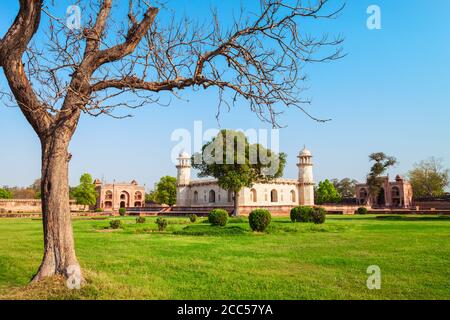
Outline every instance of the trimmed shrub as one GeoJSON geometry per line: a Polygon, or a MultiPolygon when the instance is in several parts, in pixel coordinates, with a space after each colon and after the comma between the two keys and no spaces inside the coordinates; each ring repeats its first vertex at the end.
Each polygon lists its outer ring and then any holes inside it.
{"type": "Polygon", "coordinates": [[[119,211],[119,215],[121,216],[125,216],[126,214],[126,209],[124,208],[120,208],[119,211]]]}
{"type": "Polygon", "coordinates": [[[292,223],[293,222],[312,222],[312,215],[314,211],[314,208],[309,206],[299,206],[292,209],[290,214],[292,223]]]}
{"type": "Polygon", "coordinates": [[[296,222],[299,221],[299,213],[300,207],[295,207],[291,209],[290,214],[290,218],[292,222],[296,222]]]}
{"type": "Polygon", "coordinates": [[[228,218],[229,216],[227,211],[222,209],[215,209],[211,211],[208,216],[208,220],[211,225],[218,226],[224,226],[227,224],[228,218]]]}
{"type": "Polygon", "coordinates": [[[361,207],[357,209],[356,213],[358,214],[365,215],[363,214],[368,214],[368,209],[365,207],[361,207]]]}
{"type": "Polygon", "coordinates": [[[110,228],[113,229],[117,229],[122,228],[123,223],[122,222],[121,220],[111,220],[110,223],[110,228]]]}
{"type": "Polygon", "coordinates": [[[189,216],[189,220],[190,218],[191,223],[195,223],[197,221],[197,217],[198,218],[196,214],[190,214],[189,216]]]}
{"type": "Polygon", "coordinates": [[[157,218],[156,222],[158,226],[158,230],[160,231],[164,231],[166,228],[168,224],[168,221],[165,219],[160,217],[158,218],[157,218]]]}
{"type": "Polygon", "coordinates": [[[322,207],[315,207],[312,213],[312,217],[311,215],[312,221],[316,224],[322,224],[325,222],[326,218],[326,210],[322,207]]]}
{"type": "Polygon", "coordinates": [[[266,229],[269,225],[271,221],[271,213],[266,209],[255,209],[250,213],[249,218],[249,222],[250,226],[253,231],[262,232],[266,230],[266,229]]]}
{"type": "Polygon", "coordinates": [[[103,211],[103,209],[99,208],[97,208],[93,211],[96,213],[102,213],[103,211]]]}
{"type": "Polygon", "coordinates": [[[146,218],[144,217],[140,217],[136,218],[136,223],[139,224],[144,224],[146,222],[146,218]]]}

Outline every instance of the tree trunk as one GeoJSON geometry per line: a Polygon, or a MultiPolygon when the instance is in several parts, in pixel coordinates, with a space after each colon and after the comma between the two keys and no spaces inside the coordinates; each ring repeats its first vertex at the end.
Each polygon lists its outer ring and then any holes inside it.
{"type": "Polygon", "coordinates": [[[69,198],[68,165],[71,157],[68,151],[68,146],[70,139],[67,135],[54,132],[51,137],[41,138],[42,150],[42,177],[41,184],[42,206],[44,237],[44,257],[37,273],[31,282],[36,282],[48,277],[56,275],[61,275],[70,280],[76,288],[83,282],[81,272],[75,252],[69,198]]]}
{"type": "Polygon", "coordinates": [[[237,192],[235,192],[234,199],[234,214],[232,215],[236,216],[239,216],[239,191],[237,192]]]}

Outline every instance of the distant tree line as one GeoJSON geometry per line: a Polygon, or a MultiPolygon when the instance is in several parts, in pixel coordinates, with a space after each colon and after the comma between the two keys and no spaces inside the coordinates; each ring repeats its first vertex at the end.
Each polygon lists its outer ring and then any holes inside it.
{"type": "Polygon", "coordinates": [[[11,187],[5,186],[2,188],[0,188],[0,199],[39,199],[40,197],[40,179],[36,179],[30,186],[26,187],[11,187]]]}

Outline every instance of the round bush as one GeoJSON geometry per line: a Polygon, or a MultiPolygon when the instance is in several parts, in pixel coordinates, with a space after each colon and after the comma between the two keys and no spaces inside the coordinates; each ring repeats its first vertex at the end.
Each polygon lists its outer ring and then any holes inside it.
{"type": "Polygon", "coordinates": [[[291,209],[290,213],[290,217],[292,222],[296,222],[299,221],[299,211],[300,207],[295,207],[291,209]]]}
{"type": "Polygon", "coordinates": [[[215,209],[211,211],[208,216],[208,220],[211,225],[218,226],[224,226],[227,224],[228,218],[229,216],[227,211],[222,209],[215,209]]]}
{"type": "Polygon", "coordinates": [[[312,222],[312,215],[314,211],[314,208],[309,206],[299,206],[292,209],[290,214],[291,216],[291,221],[294,222],[312,222]]]}
{"type": "Polygon", "coordinates": [[[158,230],[160,231],[164,231],[166,228],[168,224],[167,220],[160,217],[158,218],[157,218],[156,222],[158,226],[158,230]]]}
{"type": "Polygon", "coordinates": [[[196,222],[198,217],[197,216],[196,214],[192,214],[188,216],[190,217],[189,218],[191,222],[191,223],[195,223],[196,222]]]}
{"type": "Polygon", "coordinates": [[[146,218],[144,217],[140,217],[136,218],[136,223],[139,224],[144,224],[146,222],[146,218]]]}
{"type": "Polygon", "coordinates": [[[256,209],[251,212],[249,216],[249,222],[250,226],[253,231],[261,232],[265,231],[268,226],[270,223],[272,218],[270,212],[266,209],[256,209]]]}
{"type": "Polygon", "coordinates": [[[111,220],[110,223],[110,228],[113,229],[117,229],[121,228],[123,224],[121,220],[111,220]]]}
{"type": "Polygon", "coordinates": [[[119,211],[119,215],[121,216],[125,216],[126,214],[126,209],[124,208],[120,208],[119,211]]]}
{"type": "Polygon", "coordinates": [[[312,222],[314,222],[316,224],[322,224],[325,222],[326,218],[326,210],[322,207],[315,207],[312,213],[312,222]]]}
{"type": "Polygon", "coordinates": [[[365,207],[361,207],[357,209],[356,213],[358,214],[365,215],[363,214],[368,214],[368,209],[365,207]]]}

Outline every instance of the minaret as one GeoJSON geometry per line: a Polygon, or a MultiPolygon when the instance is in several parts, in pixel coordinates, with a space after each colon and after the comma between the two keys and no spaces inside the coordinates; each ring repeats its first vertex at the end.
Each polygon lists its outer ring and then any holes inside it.
{"type": "Polygon", "coordinates": [[[299,204],[301,205],[314,206],[314,185],[313,170],[312,155],[310,151],[306,149],[306,145],[303,150],[298,154],[299,161],[297,165],[299,169],[299,175],[298,179],[299,183],[298,187],[299,191],[299,204]]]}
{"type": "Polygon", "coordinates": [[[176,206],[189,206],[190,204],[189,192],[189,188],[191,172],[191,159],[188,153],[184,152],[179,153],[178,161],[178,165],[176,166],[177,170],[177,197],[176,206]]]}

